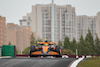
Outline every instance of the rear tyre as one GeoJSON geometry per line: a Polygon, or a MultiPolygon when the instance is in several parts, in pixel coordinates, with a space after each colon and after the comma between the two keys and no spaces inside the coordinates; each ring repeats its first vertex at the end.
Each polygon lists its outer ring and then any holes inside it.
{"type": "Polygon", "coordinates": [[[38,56],[32,55],[29,56],[32,57],[36,57],[38,56]]]}
{"type": "Polygon", "coordinates": [[[62,57],[62,55],[57,55],[59,56],[55,56],[59,58],[60,57],[62,57]]]}
{"type": "Polygon", "coordinates": [[[56,46],[56,47],[55,51],[59,53],[60,51],[60,46],[56,46]]]}
{"type": "Polygon", "coordinates": [[[62,57],[62,54],[60,50],[61,50],[60,46],[56,46],[56,49],[55,49],[58,54],[59,52],[59,55],[55,57],[62,57]]]}
{"type": "Polygon", "coordinates": [[[30,46],[30,51],[32,51],[30,52],[35,51],[35,46],[31,45],[33,46],[30,46]]]}
{"type": "Polygon", "coordinates": [[[31,53],[35,51],[35,46],[31,45],[33,46],[30,46],[30,54],[29,52],[30,57],[34,57],[33,56],[31,53]]]}
{"type": "Polygon", "coordinates": [[[31,54],[30,57],[33,57],[31,54]]]}

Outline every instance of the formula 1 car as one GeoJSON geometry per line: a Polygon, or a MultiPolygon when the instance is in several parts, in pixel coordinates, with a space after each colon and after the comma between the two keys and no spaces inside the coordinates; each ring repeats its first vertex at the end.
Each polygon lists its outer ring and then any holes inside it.
{"type": "Polygon", "coordinates": [[[57,46],[56,43],[57,42],[37,42],[37,45],[31,45],[30,48],[30,54],[29,52],[30,57],[37,56],[52,56],[61,57],[62,55],[62,47],[61,46],[57,46]]]}

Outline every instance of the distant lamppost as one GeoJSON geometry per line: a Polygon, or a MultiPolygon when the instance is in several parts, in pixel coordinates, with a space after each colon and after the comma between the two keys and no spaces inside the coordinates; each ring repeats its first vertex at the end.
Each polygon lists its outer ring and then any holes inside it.
{"type": "Polygon", "coordinates": [[[52,0],[52,4],[51,11],[51,39],[53,43],[54,41],[54,0],[52,0]]]}

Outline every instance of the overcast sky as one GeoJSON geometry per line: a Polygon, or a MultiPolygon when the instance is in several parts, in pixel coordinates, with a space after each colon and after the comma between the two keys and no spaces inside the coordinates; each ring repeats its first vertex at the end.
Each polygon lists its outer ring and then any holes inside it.
{"type": "MultiPolygon", "coordinates": [[[[4,17],[6,17],[6,22],[8,23],[12,23],[19,24],[19,20],[22,19],[22,16],[26,16],[26,13],[30,13],[32,10],[32,5],[41,4],[50,4],[51,2],[51,0],[0,0],[0,15],[4,17]]],[[[71,6],[75,7],[76,15],[82,15],[95,16],[97,13],[98,12],[100,11],[100,0],[54,0],[54,3],[57,5],[73,5],[71,6]]]]}

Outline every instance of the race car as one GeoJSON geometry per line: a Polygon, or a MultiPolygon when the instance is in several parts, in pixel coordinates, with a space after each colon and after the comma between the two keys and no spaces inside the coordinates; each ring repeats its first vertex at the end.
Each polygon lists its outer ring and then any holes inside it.
{"type": "Polygon", "coordinates": [[[46,42],[37,42],[37,45],[31,45],[30,48],[30,54],[29,52],[30,57],[37,56],[52,56],[61,57],[62,55],[62,47],[61,46],[57,46],[57,43],[55,42],[50,42],[44,41],[46,42]]]}

